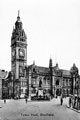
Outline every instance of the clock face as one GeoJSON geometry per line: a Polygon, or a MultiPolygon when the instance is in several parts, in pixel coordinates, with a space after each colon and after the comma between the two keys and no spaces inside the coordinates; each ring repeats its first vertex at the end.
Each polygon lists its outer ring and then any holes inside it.
{"type": "Polygon", "coordinates": [[[21,57],[25,57],[25,53],[24,49],[20,48],[22,49],[19,49],[19,56],[21,57]]]}

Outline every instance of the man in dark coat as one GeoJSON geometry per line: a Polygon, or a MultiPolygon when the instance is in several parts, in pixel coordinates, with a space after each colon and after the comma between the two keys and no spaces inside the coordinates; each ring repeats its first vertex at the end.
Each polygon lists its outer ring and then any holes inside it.
{"type": "Polygon", "coordinates": [[[71,107],[71,96],[69,99],[69,107],[71,107]]]}
{"type": "Polygon", "coordinates": [[[61,106],[63,103],[63,98],[61,96],[61,106]]]}

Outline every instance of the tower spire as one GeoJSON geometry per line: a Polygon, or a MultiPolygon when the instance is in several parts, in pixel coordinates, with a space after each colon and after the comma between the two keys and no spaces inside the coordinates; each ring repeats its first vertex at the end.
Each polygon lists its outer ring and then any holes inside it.
{"type": "Polygon", "coordinates": [[[49,64],[49,68],[53,67],[52,66],[52,59],[50,57],[49,64]]]}
{"type": "Polygon", "coordinates": [[[20,10],[18,10],[18,14],[17,21],[20,21],[20,10]]]}

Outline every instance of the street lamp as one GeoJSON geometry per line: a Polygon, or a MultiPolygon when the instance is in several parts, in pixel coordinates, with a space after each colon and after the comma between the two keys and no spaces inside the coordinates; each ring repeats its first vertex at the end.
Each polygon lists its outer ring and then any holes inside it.
{"type": "Polygon", "coordinates": [[[27,69],[28,70],[27,66],[25,66],[25,71],[26,83],[26,95],[29,96],[29,82],[27,76],[27,71],[28,73],[27,69]]]}

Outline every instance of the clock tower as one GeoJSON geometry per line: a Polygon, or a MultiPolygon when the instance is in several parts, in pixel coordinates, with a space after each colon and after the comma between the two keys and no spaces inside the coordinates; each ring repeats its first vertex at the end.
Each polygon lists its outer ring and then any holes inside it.
{"type": "Polygon", "coordinates": [[[13,72],[14,78],[14,89],[13,93],[14,91],[14,97],[15,95],[20,96],[21,94],[25,94],[26,88],[27,85],[25,84],[27,83],[26,78],[25,71],[25,67],[27,64],[27,37],[22,26],[22,24],[19,14],[19,10],[18,12],[17,21],[15,23],[15,27],[13,29],[11,40],[11,71],[13,72]]]}

